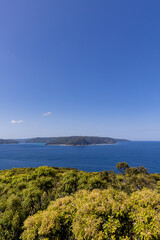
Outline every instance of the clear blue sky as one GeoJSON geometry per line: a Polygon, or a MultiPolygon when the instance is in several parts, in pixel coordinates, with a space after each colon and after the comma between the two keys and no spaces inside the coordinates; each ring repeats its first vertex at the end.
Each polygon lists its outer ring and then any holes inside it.
{"type": "Polygon", "coordinates": [[[0,138],[23,138],[41,136],[55,136],[88,135],[107,136],[140,140],[160,140],[160,0],[136,0],[132,1],[126,0],[95,0],[23,0],[6,1],[0,0],[0,138]]]}

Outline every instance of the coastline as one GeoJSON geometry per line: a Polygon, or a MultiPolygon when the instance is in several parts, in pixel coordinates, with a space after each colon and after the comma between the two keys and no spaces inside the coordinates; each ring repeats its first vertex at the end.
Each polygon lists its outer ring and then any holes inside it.
{"type": "Polygon", "coordinates": [[[74,145],[60,144],[44,144],[47,146],[63,146],[70,147],[70,146],[74,147],[79,146],[80,147],[93,146],[98,146],[111,145],[115,145],[119,143],[117,142],[115,143],[111,143],[107,144],[109,143],[95,144],[81,145],[74,145]]]}

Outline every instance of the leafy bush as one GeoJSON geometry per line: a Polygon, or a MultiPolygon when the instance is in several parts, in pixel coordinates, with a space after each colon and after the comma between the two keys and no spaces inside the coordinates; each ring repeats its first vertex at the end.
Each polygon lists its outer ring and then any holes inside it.
{"type": "Polygon", "coordinates": [[[82,190],[73,195],[62,198],[50,203],[49,207],[42,212],[39,212],[25,221],[24,226],[24,231],[22,235],[23,240],[57,239],[61,240],[68,239],[76,239],[80,240],[89,239],[95,240],[106,239],[141,239],[145,240],[152,239],[160,239],[160,194],[156,191],[146,189],[132,193],[130,197],[124,192],[112,189],[102,190],[96,189],[92,191],[82,190]]]}
{"type": "Polygon", "coordinates": [[[25,168],[6,170],[0,171],[0,239],[5,240],[19,240],[22,233],[23,239],[33,239],[48,239],[69,239],[126,239],[141,239],[160,239],[158,228],[159,228],[159,206],[160,174],[148,174],[148,170],[143,167],[134,168],[125,166],[129,165],[125,163],[119,166],[122,170],[122,174],[117,174],[113,171],[93,172],[84,172],[69,168],[56,168],[44,166],[37,168],[25,168]],[[146,207],[142,203],[141,198],[146,199],[146,207]],[[23,224],[25,229],[23,233],[23,224]]]}

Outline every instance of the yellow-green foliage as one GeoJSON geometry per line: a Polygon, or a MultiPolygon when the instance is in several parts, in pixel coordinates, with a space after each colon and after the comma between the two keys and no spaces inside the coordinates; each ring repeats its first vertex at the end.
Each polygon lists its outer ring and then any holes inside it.
{"type": "Polygon", "coordinates": [[[160,190],[160,175],[156,174],[150,175],[145,168],[132,168],[128,167],[123,174],[117,174],[113,171],[93,172],[85,172],[74,169],[45,167],[35,168],[26,168],[6,170],[0,171],[0,240],[19,240],[23,230],[23,226],[25,221],[25,230],[23,234],[23,239],[61,239],[65,240],[80,239],[128,239],[150,239],[158,239],[159,235],[158,229],[159,227],[159,208],[158,204],[159,194],[155,189],[160,190]],[[146,208],[143,206],[136,208],[140,202],[137,197],[146,199],[146,208]],[[155,202],[156,207],[151,204],[155,202]],[[145,186],[146,190],[142,190],[145,186]],[[149,197],[147,201],[147,193],[149,197]],[[147,234],[147,238],[143,237],[147,234]]]}
{"type": "Polygon", "coordinates": [[[144,190],[132,193],[131,197],[130,198],[130,205],[132,210],[130,214],[130,216],[133,220],[134,224],[133,229],[136,234],[137,237],[140,236],[140,239],[160,239],[160,195],[156,190],[152,191],[148,189],[144,189],[144,190]]]}
{"type": "Polygon", "coordinates": [[[24,226],[24,231],[22,235],[22,240],[59,239],[76,239],[80,240],[89,239],[97,240],[106,239],[141,239],[145,240],[152,239],[160,239],[160,194],[156,191],[146,189],[134,192],[129,196],[125,193],[121,191],[117,191],[113,189],[101,190],[96,190],[91,191],[83,190],[76,193],[72,196],[62,198],[50,203],[49,207],[46,210],[39,212],[25,221],[24,226]]]}

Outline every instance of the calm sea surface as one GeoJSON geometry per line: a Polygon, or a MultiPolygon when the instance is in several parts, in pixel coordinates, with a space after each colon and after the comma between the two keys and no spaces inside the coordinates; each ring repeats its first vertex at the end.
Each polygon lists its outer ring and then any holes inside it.
{"type": "Polygon", "coordinates": [[[8,169],[20,167],[36,167],[45,165],[49,166],[62,167],[67,167],[78,168],[79,170],[90,171],[116,170],[115,166],[117,162],[125,161],[131,166],[144,166],[148,169],[150,173],[160,172],[160,142],[125,142],[112,145],[107,145],[74,147],[70,146],[69,147],[63,146],[46,146],[42,144],[22,144],[4,145],[0,145],[0,169],[8,169]]]}

